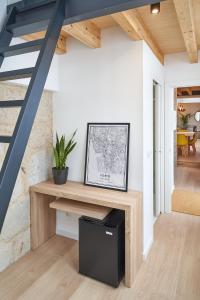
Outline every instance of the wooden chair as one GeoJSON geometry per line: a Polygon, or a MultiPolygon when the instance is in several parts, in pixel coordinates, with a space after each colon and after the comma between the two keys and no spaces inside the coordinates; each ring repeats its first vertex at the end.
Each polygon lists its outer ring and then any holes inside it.
{"type": "Polygon", "coordinates": [[[188,157],[188,138],[183,134],[178,134],[177,137],[177,145],[178,151],[180,148],[183,157],[188,157]]]}
{"type": "Polygon", "coordinates": [[[194,155],[196,152],[196,147],[197,137],[198,139],[197,133],[195,133],[192,140],[189,140],[188,145],[188,149],[190,152],[190,147],[192,147],[194,155]]]}

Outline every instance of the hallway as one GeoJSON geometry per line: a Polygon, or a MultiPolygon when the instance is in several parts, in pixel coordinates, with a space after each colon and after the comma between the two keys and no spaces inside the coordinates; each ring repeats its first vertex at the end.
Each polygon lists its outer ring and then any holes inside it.
{"type": "Polygon", "coordinates": [[[37,250],[28,254],[6,270],[0,274],[0,299],[3,300],[48,300],[75,300],[79,299],[84,300],[178,300],[200,300],[200,294],[199,276],[200,262],[200,241],[199,237],[200,225],[200,218],[193,216],[176,213],[161,215],[155,225],[155,240],[147,260],[143,265],[139,273],[134,285],[131,289],[125,288],[123,282],[117,290],[110,287],[80,275],[77,271],[78,261],[78,242],[61,237],[54,237],[47,243],[37,250]]]}

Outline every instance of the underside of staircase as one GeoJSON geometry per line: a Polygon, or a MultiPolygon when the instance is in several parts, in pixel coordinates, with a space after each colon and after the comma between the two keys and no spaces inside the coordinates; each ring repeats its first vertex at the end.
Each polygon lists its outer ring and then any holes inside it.
{"type": "Polygon", "coordinates": [[[0,81],[7,81],[24,78],[31,78],[24,99],[4,101],[0,101],[0,108],[20,107],[20,111],[13,134],[12,136],[0,136],[0,143],[5,143],[9,145],[0,173],[0,233],[3,226],[7,211],[26,148],[34,121],[49,71],[61,30],[63,25],[70,24],[84,20],[106,15],[158,2],[157,0],[47,0],[24,0],[8,6],[7,9],[7,15],[4,24],[0,33],[0,68],[7,57],[15,56],[38,51],[39,53],[36,64],[33,68],[28,68],[9,71],[0,73],[0,81]],[[43,30],[47,31],[44,39],[24,43],[16,45],[10,46],[13,38],[36,32],[43,30]]]}

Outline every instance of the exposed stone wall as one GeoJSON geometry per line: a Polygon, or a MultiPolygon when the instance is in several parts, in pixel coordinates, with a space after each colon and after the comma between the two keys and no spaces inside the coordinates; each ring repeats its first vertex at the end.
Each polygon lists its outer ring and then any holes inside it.
{"type": "MultiPolygon", "coordinates": [[[[4,225],[0,238],[0,271],[1,271],[18,259],[30,250],[30,206],[29,187],[34,184],[47,179],[51,175],[52,157],[52,92],[44,91],[41,102],[28,144],[17,180],[4,225]]],[[[20,109],[16,108],[7,108],[5,109],[0,109],[0,135],[8,135],[12,134],[20,109]]],[[[0,100],[17,100],[24,99],[26,88],[17,85],[7,84],[0,84],[0,100]]],[[[8,146],[0,144],[0,166],[1,166],[8,146]]]]}

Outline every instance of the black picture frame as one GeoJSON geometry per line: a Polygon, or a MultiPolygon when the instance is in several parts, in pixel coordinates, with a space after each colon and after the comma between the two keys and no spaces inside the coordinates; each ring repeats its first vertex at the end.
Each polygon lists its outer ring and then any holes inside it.
{"type": "Polygon", "coordinates": [[[129,191],[128,190],[128,181],[129,161],[129,154],[130,134],[130,123],[96,123],[92,122],[94,123],[87,123],[87,130],[86,147],[85,164],[84,181],[84,185],[90,186],[107,189],[125,192],[129,191]],[[115,126],[117,127],[121,126],[127,128],[126,143],[126,157],[124,175],[124,183],[123,187],[112,186],[112,184],[108,184],[108,185],[96,182],[92,182],[88,179],[88,175],[89,153],[90,132],[90,130],[91,126],[99,127],[103,127],[105,128],[106,126],[111,127],[115,126]]]}

